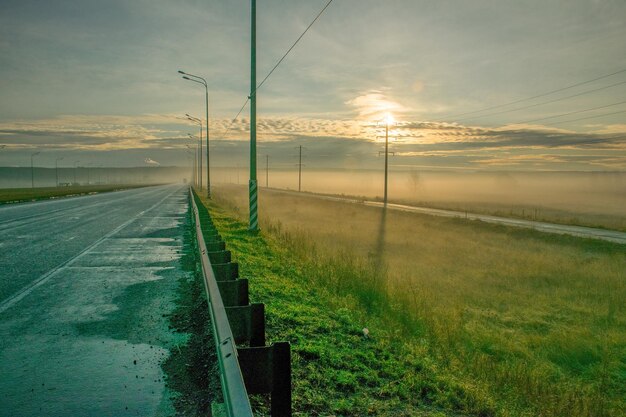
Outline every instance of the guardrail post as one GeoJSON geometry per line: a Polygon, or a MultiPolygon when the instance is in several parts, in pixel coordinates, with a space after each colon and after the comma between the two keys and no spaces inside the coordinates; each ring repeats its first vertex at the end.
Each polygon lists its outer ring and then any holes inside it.
{"type": "Polygon", "coordinates": [[[248,280],[244,278],[241,278],[236,280],[218,281],[217,282],[225,307],[248,305],[249,303],[249,285],[248,280]]]}
{"type": "Polygon", "coordinates": [[[212,264],[212,267],[217,280],[218,281],[234,280],[238,278],[238,264],[235,262],[228,262],[230,263],[216,264],[212,264]]]}
{"type": "Polygon", "coordinates": [[[247,391],[252,394],[271,393],[271,398],[270,412],[272,417],[292,417],[291,400],[291,359],[290,344],[286,342],[276,342],[269,346],[260,347],[238,348],[238,356],[247,391]]]}

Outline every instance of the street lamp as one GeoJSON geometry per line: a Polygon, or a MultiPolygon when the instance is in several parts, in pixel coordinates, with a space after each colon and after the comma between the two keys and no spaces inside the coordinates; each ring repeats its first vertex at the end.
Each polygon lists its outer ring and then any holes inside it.
{"type": "Polygon", "coordinates": [[[33,160],[36,155],[40,154],[40,151],[36,151],[38,152],[31,153],[31,188],[34,188],[34,169],[33,160]]]}
{"type": "Polygon", "coordinates": [[[199,171],[199,181],[198,181],[200,190],[202,187],[202,134],[203,124],[201,120],[201,119],[196,118],[187,114],[186,115],[188,120],[198,124],[200,128],[200,140],[199,144],[200,150],[198,157],[199,165],[198,169],[199,171]]]}
{"type": "MultiPolygon", "coordinates": [[[[196,156],[195,155],[196,161],[195,168],[195,183],[197,186],[197,178],[201,176],[201,172],[198,171],[198,166],[197,162],[199,154],[199,145],[201,145],[201,140],[197,142],[195,150],[196,156]]],[[[188,137],[194,141],[197,141],[198,139],[197,137],[189,133],[187,133],[188,137]]]]}
{"type": "Polygon", "coordinates": [[[186,144],[187,149],[187,153],[191,155],[193,155],[189,157],[194,159],[191,165],[192,170],[191,174],[191,181],[194,185],[196,181],[197,170],[196,172],[197,149],[197,146],[195,147],[186,144]]]}
{"type": "Polygon", "coordinates": [[[59,183],[58,166],[58,161],[65,159],[62,157],[58,157],[60,158],[56,158],[55,162],[55,166],[56,182],[56,186],[59,187],[59,183]]]}
{"type": "Polygon", "coordinates": [[[205,79],[199,76],[187,73],[181,70],[177,71],[184,76],[182,78],[189,81],[195,82],[204,86],[205,90],[206,116],[206,144],[207,186],[207,197],[211,199],[210,169],[210,159],[209,142],[210,138],[209,121],[209,106],[208,91],[208,87],[207,83],[205,79]]]}

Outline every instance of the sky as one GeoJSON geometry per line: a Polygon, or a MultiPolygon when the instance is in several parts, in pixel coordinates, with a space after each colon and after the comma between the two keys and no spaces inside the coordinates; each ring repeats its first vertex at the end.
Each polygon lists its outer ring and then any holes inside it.
{"type": "MultiPolygon", "coordinates": [[[[298,146],[303,145],[307,167],[323,169],[379,169],[383,161],[378,152],[384,149],[384,120],[389,114],[394,120],[389,126],[392,169],[625,171],[626,163],[626,3],[622,0],[386,0],[335,0],[258,91],[258,159],[270,156],[273,166],[287,169],[295,165],[298,146]]],[[[34,152],[34,165],[143,166],[147,165],[187,165],[195,142],[187,134],[198,135],[198,127],[184,120],[184,114],[205,117],[204,87],[181,78],[178,69],[207,78],[209,90],[209,112],[212,167],[248,164],[249,108],[233,121],[249,93],[250,35],[249,0],[38,0],[1,0],[0,5],[0,166],[29,166],[34,152]]],[[[257,79],[262,80],[329,0],[257,0],[257,79]]]]}

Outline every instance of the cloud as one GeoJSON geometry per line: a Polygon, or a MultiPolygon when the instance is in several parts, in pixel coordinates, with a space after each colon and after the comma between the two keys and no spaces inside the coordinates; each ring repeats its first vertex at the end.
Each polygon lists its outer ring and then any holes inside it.
{"type": "Polygon", "coordinates": [[[376,90],[371,90],[360,95],[353,99],[347,101],[345,104],[352,106],[357,113],[359,119],[372,121],[383,118],[387,113],[391,113],[395,115],[408,112],[410,109],[395,101],[386,97],[382,91],[376,90]]]}
{"type": "MultiPolygon", "coordinates": [[[[626,150],[626,137],[620,124],[587,133],[575,132],[536,125],[512,125],[496,128],[408,119],[399,122],[390,129],[391,149],[398,159],[438,161],[442,166],[446,163],[479,167],[508,167],[573,166],[591,169],[602,167],[613,169],[626,169],[626,163],[622,158],[626,150]],[[612,159],[592,157],[597,152],[613,154],[612,159]],[[572,152],[583,154],[579,159],[562,156],[572,152]],[[556,157],[537,156],[538,152],[556,157]]],[[[149,115],[132,116],[77,116],[69,115],[51,119],[0,123],[0,144],[8,145],[3,152],[33,149],[100,152],[104,151],[147,150],[153,156],[160,156],[154,152],[169,150],[184,152],[186,146],[193,143],[186,135],[195,128],[171,115],[149,115]]],[[[311,155],[316,164],[367,168],[376,164],[378,151],[382,149],[382,128],[367,120],[291,117],[260,117],[258,124],[258,147],[271,149],[273,154],[292,154],[295,145],[303,144],[313,151],[311,155]]],[[[216,149],[223,161],[243,159],[247,151],[249,121],[243,117],[235,121],[223,118],[210,118],[211,146],[216,149]]]]}

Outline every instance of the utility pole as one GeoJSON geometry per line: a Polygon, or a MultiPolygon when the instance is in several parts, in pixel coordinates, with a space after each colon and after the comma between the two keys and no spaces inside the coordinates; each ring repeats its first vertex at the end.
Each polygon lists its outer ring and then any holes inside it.
{"type": "Polygon", "coordinates": [[[302,162],[302,153],[303,149],[307,149],[304,146],[300,145],[298,147],[299,152],[298,157],[298,163],[296,164],[298,167],[298,192],[301,192],[301,187],[302,167],[304,166],[302,162]]]}
{"type": "Polygon", "coordinates": [[[299,169],[298,190],[298,192],[301,192],[301,182],[302,164],[302,145],[300,145],[299,148],[299,161],[298,165],[299,169]]]}
{"type": "Polygon", "coordinates": [[[384,204],[385,208],[387,206],[388,196],[388,138],[389,124],[389,120],[387,120],[385,126],[385,163],[384,186],[384,204]]]}
{"type": "Polygon", "coordinates": [[[78,164],[81,161],[74,161],[74,185],[77,185],[77,177],[76,175],[78,164]]]}
{"type": "Polygon", "coordinates": [[[258,231],[258,216],[257,193],[256,150],[256,91],[257,87],[256,78],[256,0],[251,0],[251,61],[250,84],[250,168],[249,191],[249,230],[254,232],[258,231]]]}
{"type": "Polygon", "coordinates": [[[266,155],[266,188],[268,187],[269,169],[269,155],[266,155]]]}
{"type": "Polygon", "coordinates": [[[55,166],[56,182],[56,187],[59,187],[59,183],[58,166],[58,161],[63,160],[63,157],[59,157],[61,158],[56,158],[55,162],[55,166]]]}
{"type": "Polygon", "coordinates": [[[388,114],[385,118],[385,149],[384,153],[385,157],[384,172],[384,207],[387,207],[388,199],[388,163],[389,149],[388,151],[389,145],[389,124],[393,122],[392,116],[388,114]]]}
{"type": "Polygon", "coordinates": [[[41,152],[37,151],[39,152],[32,153],[31,156],[31,188],[34,188],[34,169],[33,160],[34,156],[38,155],[41,152]]]}

